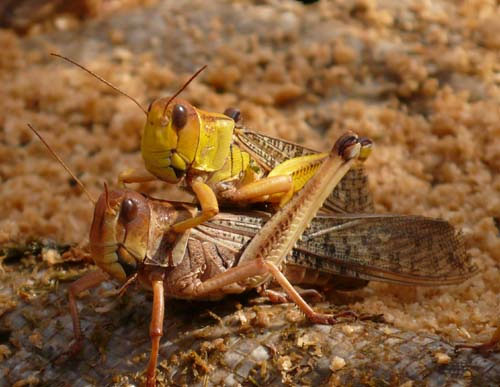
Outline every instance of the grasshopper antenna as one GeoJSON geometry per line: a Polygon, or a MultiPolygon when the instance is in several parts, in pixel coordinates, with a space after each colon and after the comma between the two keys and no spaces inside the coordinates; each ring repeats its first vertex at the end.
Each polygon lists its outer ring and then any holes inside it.
{"type": "Polygon", "coordinates": [[[114,212],[111,207],[109,203],[109,194],[108,187],[106,183],[107,182],[104,182],[105,200],[106,207],[107,209],[110,213],[114,213],[114,212]]]}
{"type": "Polygon", "coordinates": [[[176,93],[170,98],[165,106],[163,113],[163,116],[165,116],[166,112],[167,109],[172,100],[179,95],[182,91],[186,89],[186,88],[202,71],[206,69],[207,65],[204,65],[192,75],[176,93]]]}
{"type": "Polygon", "coordinates": [[[44,139],[39,133],[32,125],[28,123],[27,125],[41,141],[46,147],[52,155],[63,167],[79,185],[92,203],[95,205],[96,201],[89,192],[81,181],[76,176],[71,170],[55,152],[44,139]]]}
{"type": "Polygon", "coordinates": [[[135,103],[145,114],[147,117],[148,113],[147,112],[138,101],[115,86],[111,83],[100,76],[81,65],[73,60],[69,58],[55,53],[51,53],[50,55],[61,58],[62,59],[78,67],[94,77],[108,86],[114,90],[125,96],[135,103]]]}

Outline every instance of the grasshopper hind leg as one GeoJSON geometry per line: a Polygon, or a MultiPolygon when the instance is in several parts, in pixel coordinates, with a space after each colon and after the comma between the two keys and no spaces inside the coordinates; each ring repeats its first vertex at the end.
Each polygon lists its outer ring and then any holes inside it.
{"type": "Polygon", "coordinates": [[[287,295],[312,322],[320,324],[332,324],[337,323],[339,317],[345,317],[350,316],[356,318],[355,312],[343,312],[337,315],[331,314],[318,313],[307,303],[274,263],[260,258],[258,258],[247,263],[234,267],[207,280],[199,284],[191,290],[192,297],[204,297],[217,292],[225,286],[244,281],[249,278],[254,276],[270,274],[275,281],[279,283],[287,295]]]}

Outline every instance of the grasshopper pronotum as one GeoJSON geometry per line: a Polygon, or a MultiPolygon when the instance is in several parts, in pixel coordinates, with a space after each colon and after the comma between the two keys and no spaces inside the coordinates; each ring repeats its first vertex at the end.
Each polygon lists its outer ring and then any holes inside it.
{"type": "MultiPolygon", "coordinates": [[[[144,182],[158,179],[174,184],[184,183],[193,191],[201,206],[201,212],[193,218],[185,220],[174,225],[171,229],[180,233],[209,219],[219,213],[219,202],[224,201],[238,204],[252,202],[276,202],[280,208],[314,175],[322,163],[328,156],[327,152],[320,153],[282,141],[275,150],[281,152],[282,158],[275,153],[274,161],[280,160],[272,169],[268,166],[269,158],[264,156],[264,151],[255,151],[254,146],[281,141],[267,136],[258,138],[259,134],[240,128],[234,133],[235,125],[239,120],[239,111],[235,109],[227,109],[224,114],[203,111],[177,96],[206,66],[198,70],[171,98],[161,98],[154,100],[146,111],[138,102],[97,75],[70,59],[56,54],[51,54],[64,59],[81,68],[129,98],[143,110],[147,117],[141,140],[141,151],[146,170],[129,170],[122,173],[118,180],[123,183],[144,182]]],[[[370,140],[364,139],[360,160],[364,160],[370,152],[371,146],[370,140]]],[[[332,192],[329,202],[340,202],[338,192],[332,192]]],[[[368,199],[358,211],[371,209],[368,199]]],[[[342,204],[333,208],[342,208],[342,204]]]]}

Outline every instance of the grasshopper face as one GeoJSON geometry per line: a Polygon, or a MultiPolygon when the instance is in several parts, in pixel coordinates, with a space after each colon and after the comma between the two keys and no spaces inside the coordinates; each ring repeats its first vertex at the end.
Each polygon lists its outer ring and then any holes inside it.
{"type": "Polygon", "coordinates": [[[202,172],[212,172],[221,169],[230,153],[234,124],[234,120],[223,114],[205,112],[194,107],[186,101],[180,98],[175,98],[169,102],[168,98],[161,98],[154,101],[149,107],[147,120],[142,137],[141,150],[147,170],[159,178],[169,183],[178,183],[190,169],[202,172]]]}
{"type": "Polygon", "coordinates": [[[141,150],[144,161],[147,170],[159,178],[169,183],[176,183],[180,181],[194,160],[200,132],[200,124],[198,115],[195,108],[186,101],[176,98],[168,104],[168,98],[161,98],[152,102],[149,108],[147,120],[142,137],[141,150]]]}
{"type": "Polygon", "coordinates": [[[90,234],[90,250],[96,265],[116,279],[123,282],[142,265],[147,249],[150,218],[150,209],[146,198],[137,192],[126,190],[124,191],[113,191],[101,194],[96,204],[90,234]]]}

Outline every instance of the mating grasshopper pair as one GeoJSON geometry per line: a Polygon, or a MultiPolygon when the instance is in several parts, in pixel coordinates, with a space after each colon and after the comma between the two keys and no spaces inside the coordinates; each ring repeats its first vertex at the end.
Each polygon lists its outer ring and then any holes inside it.
{"type": "MultiPolygon", "coordinates": [[[[103,270],[89,273],[70,286],[69,298],[75,336],[74,352],[80,347],[82,338],[76,304],[76,296],[83,291],[94,287],[112,277],[124,283],[124,288],[136,280],[153,290],[153,312],[150,332],[153,345],[147,373],[148,385],[154,385],[159,344],[163,331],[164,297],[199,299],[219,298],[228,293],[237,293],[266,284],[271,277],[280,284],[288,295],[313,322],[332,323],[336,320],[335,316],[315,312],[293,287],[280,270],[281,265],[326,198],[350,168],[359,154],[361,147],[356,136],[346,135],[338,140],[317,174],[282,209],[263,225],[241,253],[244,246],[235,239],[226,254],[232,252],[233,257],[228,259],[217,250],[217,254],[205,254],[206,243],[195,245],[188,243],[189,232],[182,234],[172,230],[172,225],[179,221],[190,220],[195,212],[183,206],[146,198],[133,191],[105,192],[96,203],[90,238],[90,249],[95,263],[103,270]]],[[[260,220],[248,221],[243,215],[239,222],[218,226],[226,229],[225,235],[230,235],[239,223],[244,227],[260,220]]],[[[210,237],[206,235],[202,241],[217,240],[217,235],[210,237]]]]}
{"type": "MultiPolygon", "coordinates": [[[[94,287],[111,276],[124,283],[124,289],[136,279],[153,290],[153,312],[151,325],[152,351],[147,371],[148,384],[153,386],[164,315],[164,297],[196,299],[210,299],[266,285],[271,278],[280,284],[288,295],[313,322],[333,323],[336,317],[315,312],[302,298],[289,282],[320,286],[336,275],[358,278],[356,285],[364,285],[366,280],[382,280],[408,284],[441,285],[461,282],[472,274],[461,240],[447,222],[416,217],[388,216],[319,217],[313,220],[314,216],[326,200],[326,209],[345,212],[348,206],[361,211],[372,204],[361,183],[353,189],[335,188],[345,175],[345,186],[364,176],[354,167],[358,158],[364,158],[371,145],[369,141],[350,135],[340,137],[330,153],[315,154],[299,146],[263,136],[240,127],[236,128],[235,137],[242,150],[233,145],[221,162],[218,153],[193,152],[194,160],[177,150],[185,149],[180,134],[186,128],[200,137],[210,131],[214,116],[207,113],[200,119],[200,112],[178,98],[169,109],[168,99],[153,103],[149,111],[147,129],[151,113],[157,121],[153,121],[154,130],[164,129],[173,131],[177,134],[166,139],[158,135],[160,145],[172,140],[171,149],[142,147],[145,162],[151,154],[159,169],[149,168],[167,180],[184,176],[200,199],[202,214],[197,216],[193,207],[151,199],[132,191],[105,191],[96,204],[90,239],[91,251],[95,262],[103,271],[90,273],[70,286],[70,307],[76,340],[73,349],[77,349],[82,339],[75,296],[84,290],[94,287]],[[279,201],[281,208],[272,217],[250,213],[215,215],[219,207],[211,183],[224,200],[279,201]],[[277,185],[259,172],[257,166],[267,171],[274,168],[281,182],[277,185]],[[201,165],[204,155],[211,169],[190,169],[198,156],[201,165]],[[293,247],[311,222],[313,227],[293,252],[293,247]],[[168,112],[167,122],[157,113],[168,112]],[[352,206],[355,196],[362,199],[352,206]],[[244,182],[241,190],[234,186],[244,182]]],[[[210,152],[213,146],[227,144],[227,130],[222,141],[203,148],[210,152]]],[[[238,116],[232,111],[219,119],[229,122],[238,116]]],[[[151,180],[148,175],[136,179],[123,175],[122,181],[151,180]]],[[[143,143],[156,144],[145,135],[143,143]]]]}
{"type": "MultiPolygon", "coordinates": [[[[339,140],[320,171],[274,216],[261,212],[221,213],[211,220],[181,235],[171,231],[171,225],[192,218],[197,209],[191,205],[152,199],[131,190],[104,192],[96,203],[90,238],[90,247],[94,261],[103,270],[89,273],[71,285],[69,295],[75,338],[74,350],[79,348],[82,338],[75,296],[95,286],[123,270],[128,279],[115,275],[123,283],[123,290],[135,279],[153,290],[153,307],[151,327],[152,351],[147,371],[148,384],[153,386],[164,315],[164,297],[195,299],[211,299],[257,287],[264,289],[269,279],[273,279],[283,287],[289,296],[312,321],[323,323],[334,323],[336,316],[315,313],[290,283],[316,287],[335,286],[340,280],[352,288],[364,286],[369,279],[416,285],[438,285],[458,283],[472,275],[473,271],[469,264],[462,241],[448,222],[420,217],[391,215],[321,215],[313,219],[313,215],[338,181],[342,184],[349,175],[340,180],[346,171],[362,174],[362,168],[350,169],[360,148],[354,136],[345,136],[339,140]],[[310,221],[311,225],[291,253],[287,254],[310,221]]],[[[291,145],[275,138],[274,143],[291,145]]],[[[346,192],[338,192],[339,198],[346,192]]]]}

